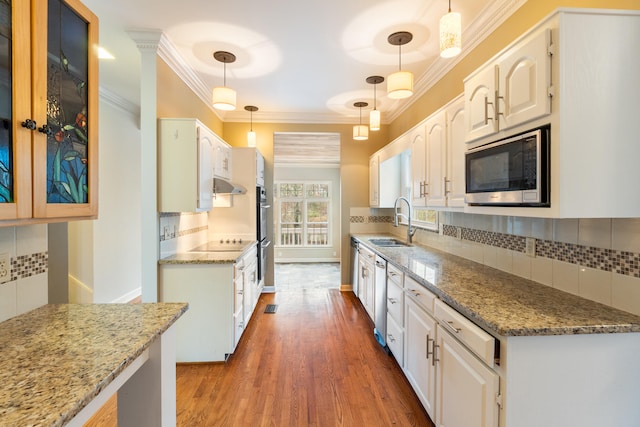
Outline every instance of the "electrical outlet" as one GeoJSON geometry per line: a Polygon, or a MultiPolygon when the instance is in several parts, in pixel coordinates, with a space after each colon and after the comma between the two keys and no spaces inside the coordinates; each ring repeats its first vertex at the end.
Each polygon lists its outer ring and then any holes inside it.
{"type": "Polygon", "coordinates": [[[462,239],[462,231],[461,227],[456,227],[456,238],[458,239],[462,239]]]}
{"type": "Polygon", "coordinates": [[[6,253],[0,253],[0,283],[4,283],[11,280],[11,259],[10,254],[6,253]]]}
{"type": "Polygon", "coordinates": [[[527,256],[531,257],[535,257],[536,255],[536,240],[535,238],[527,237],[525,243],[525,252],[527,256]]]}

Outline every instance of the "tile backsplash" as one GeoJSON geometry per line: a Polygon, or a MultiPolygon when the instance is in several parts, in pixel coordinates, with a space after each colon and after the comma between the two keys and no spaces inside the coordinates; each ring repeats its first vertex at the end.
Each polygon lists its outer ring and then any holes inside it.
{"type": "Polygon", "coordinates": [[[206,211],[201,213],[160,213],[159,224],[160,258],[162,258],[173,255],[178,252],[186,251],[206,242],[208,239],[208,215],[206,211]]]}

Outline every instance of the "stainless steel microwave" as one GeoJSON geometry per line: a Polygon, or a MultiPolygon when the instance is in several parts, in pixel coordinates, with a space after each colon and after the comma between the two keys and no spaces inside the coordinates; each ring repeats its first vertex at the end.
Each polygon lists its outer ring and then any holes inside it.
{"type": "Polygon", "coordinates": [[[465,201],[470,205],[517,206],[550,207],[550,127],[546,126],[477,147],[465,153],[466,193],[465,201]]]}

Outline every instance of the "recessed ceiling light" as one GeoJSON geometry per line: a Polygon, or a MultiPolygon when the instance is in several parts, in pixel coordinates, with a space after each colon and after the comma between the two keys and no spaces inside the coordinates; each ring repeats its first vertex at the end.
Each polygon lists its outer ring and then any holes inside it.
{"type": "Polygon", "coordinates": [[[100,46],[98,48],[98,58],[101,59],[115,59],[115,57],[108,51],[104,48],[100,46]]]}

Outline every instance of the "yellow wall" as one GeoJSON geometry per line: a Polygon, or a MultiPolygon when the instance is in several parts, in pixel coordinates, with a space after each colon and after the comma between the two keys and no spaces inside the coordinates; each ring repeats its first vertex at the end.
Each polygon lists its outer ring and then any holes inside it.
{"type": "Polygon", "coordinates": [[[223,123],[209,106],[204,103],[170,68],[162,59],[157,58],[157,118],[170,118],[174,117],[187,118],[197,118],[218,135],[222,137],[222,131],[223,123]]]}
{"type": "Polygon", "coordinates": [[[559,7],[592,8],[625,9],[640,10],[640,0],[529,0],[499,27],[462,60],[443,78],[418,99],[390,125],[389,133],[390,139],[394,139],[415,125],[452,99],[463,92],[463,79],[530,28],[559,7]]]}

